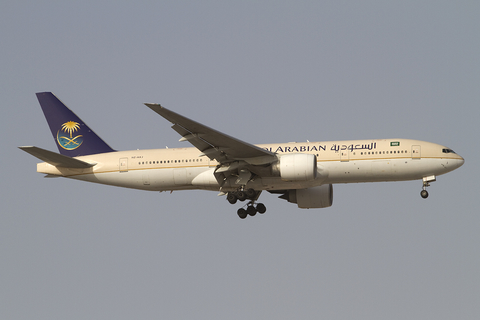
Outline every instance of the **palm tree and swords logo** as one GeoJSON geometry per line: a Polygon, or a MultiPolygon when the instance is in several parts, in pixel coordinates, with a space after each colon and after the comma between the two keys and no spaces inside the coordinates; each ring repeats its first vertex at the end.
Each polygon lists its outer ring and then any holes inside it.
{"type": "Polygon", "coordinates": [[[67,150],[73,150],[79,147],[83,142],[83,135],[72,136],[74,133],[80,129],[80,124],[73,121],[69,121],[61,125],[61,129],[57,133],[57,141],[61,147],[67,150]]]}

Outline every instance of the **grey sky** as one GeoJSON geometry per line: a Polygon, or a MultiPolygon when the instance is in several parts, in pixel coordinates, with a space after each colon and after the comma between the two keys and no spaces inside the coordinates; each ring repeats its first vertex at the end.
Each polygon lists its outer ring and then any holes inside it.
{"type": "Polygon", "coordinates": [[[480,315],[480,278],[478,186],[480,95],[480,3],[473,1],[297,1],[293,2],[155,1],[4,1],[0,3],[0,87],[3,115],[0,119],[2,162],[0,232],[0,313],[4,319],[222,319],[478,319],[480,315]],[[447,145],[466,158],[465,166],[432,182],[429,199],[420,199],[421,181],[334,186],[334,205],[329,209],[302,210],[269,194],[261,194],[268,211],[263,215],[240,221],[233,206],[214,192],[198,191],[166,193],[144,192],[60,179],[45,179],[35,172],[37,160],[15,147],[33,145],[57,151],[34,93],[51,90],[116,150],[185,146],[167,122],[142,104],[153,101],[237,138],[254,143],[383,138],[413,138],[447,145]]]}

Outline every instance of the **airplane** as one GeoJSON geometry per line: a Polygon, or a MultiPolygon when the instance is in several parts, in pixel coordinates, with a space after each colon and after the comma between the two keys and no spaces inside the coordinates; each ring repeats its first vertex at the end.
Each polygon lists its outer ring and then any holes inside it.
{"type": "Polygon", "coordinates": [[[187,141],[195,147],[121,151],[115,151],[50,91],[36,94],[60,153],[53,152],[33,146],[18,147],[44,162],[37,164],[37,171],[49,177],[62,177],[120,187],[154,191],[201,190],[218,191],[230,204],[247,201],[236,213],[242,219],[267,212],[265,205],[257,202],[262,191],[278,194],[280,198],[295,204],[300,208],[325,208],[333,205],[333,184],[418,180],[422,181],[421,198],[427,198],[429,194],[426,189],[438,176],[457,169],[464,164],[464,159],[449,148],[442,145],[423,141],[406,139],[385,139],[317,142],[296,142],[253,145],[218,131],[165,108],[159,104],[144,103],[152,110],[173,124],[172,128],[181,136],[180,141],[187,141]]]}

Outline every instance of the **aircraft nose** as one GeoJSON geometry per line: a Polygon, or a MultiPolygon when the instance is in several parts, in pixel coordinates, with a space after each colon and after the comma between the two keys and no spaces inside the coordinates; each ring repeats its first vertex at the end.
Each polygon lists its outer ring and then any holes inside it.
{"type": "Polygon", "coordinates": [[[457,154],[458,158],[455,162],[456,162],[455,165],[456,163],[456,168],[458,168],[462,166],[463,165],[465,161],[463,157],[457,154]]]}
{"type": "Polygon", "coordinates": [[[463,165],[465,161],[463,157],[460,156],[460,165],[458,166],[462,166],[463,165]]]}

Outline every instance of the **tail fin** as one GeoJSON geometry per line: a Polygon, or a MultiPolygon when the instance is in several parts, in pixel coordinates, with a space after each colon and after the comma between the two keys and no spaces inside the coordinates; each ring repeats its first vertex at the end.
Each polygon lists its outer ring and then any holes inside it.
{"type": "Polygon", "coordinates": [[[60,153],[67,156],[71,157],[110,152],[116,151],[109,146],[98,136],[77,116],[51,92],[44,92],[36,94],[60,153]]]}

